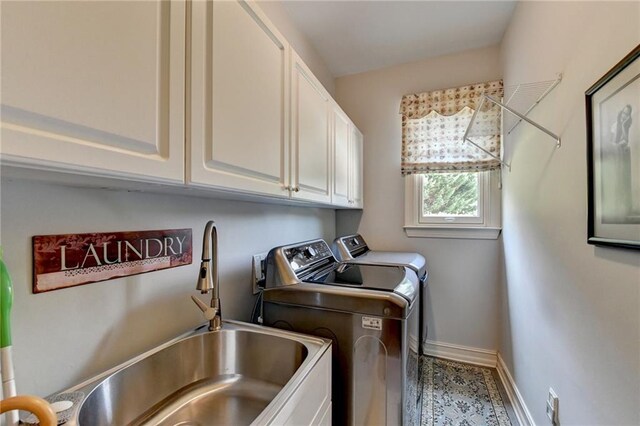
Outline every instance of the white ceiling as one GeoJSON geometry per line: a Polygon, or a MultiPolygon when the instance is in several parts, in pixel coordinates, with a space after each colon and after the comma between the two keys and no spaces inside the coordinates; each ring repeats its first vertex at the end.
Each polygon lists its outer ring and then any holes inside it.
{"type": "Polygon", "coordinates": [[[517,2],[511,0],[507,1],[328,1],[324,0],[306,1],[284,0],[283,4],[297,28],[306,35],[335,77],[372,70],[441,55],[494,45],[500,43],[517,2]]]}

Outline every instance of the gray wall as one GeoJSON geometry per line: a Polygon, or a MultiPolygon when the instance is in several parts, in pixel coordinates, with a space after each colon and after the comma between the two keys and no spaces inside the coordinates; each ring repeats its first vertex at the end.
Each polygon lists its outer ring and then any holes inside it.
{"type": "Polygon", "coordinates": [[[204,225],[212,218],[218,224],[221,298],[224,318],[248,320],[254,301],[251,289],[251,255],[263,252],[277,245],[321,237],[331,240],[334,236],[335,214],[333,210],[269,205],[188,197],[69,187],[4,179],[1,188],[1,239],[5,260],[14,282],[13,338],[16,381],[19,393],[46,395],[107,369],[203,322],[200,312],[189,297],[195,293],[204,225]],[[35,235],[156,229],[193,228],[193,265],[39,294],[32,294],[31,236],[35,235]]]}
{"type": "Polygon", "coordinates": [[[403,94],[432,90],[501,78],[498,47],[465,52],[344,77],[336,79],[336,99],[364,135],[364,212],[337,212],[337,234],[359,231],[374,249],[417,251],[427,258],[430,273],[429,296],[431,307],[429,314],[429,338],[436,341],[493,350],[498,347],[500,240],[466,240],[419,238],[408,238],[404,232],[404,183],[400,172],[401,128],[399,108],[403,94]]]}
{"type": "Polygon", "coordinates": [[[640,42],[640,3],[592,2],[519,2],[502,45],[502,58],[505,85],[553,79],[557,71],[565,74],[562,83],[532,113],[533,118],[562,136],[563,146],[555,150],[553,141],[531,127],[522,124],[515,135],[507,138],[507,156],[512,162],[512,172],[504,174],[503,205],[503,233],[506,285],[504,289],[505,313],[501,326],[500,350],[536,423],[549,424],[544,411],[548,387],[553,387],[560,399],[560,423],[566,425],[640,425],[640,257],[638,252],[596,247],[586,244],[587,212],[586,136],[584,92],[640,42]]]}

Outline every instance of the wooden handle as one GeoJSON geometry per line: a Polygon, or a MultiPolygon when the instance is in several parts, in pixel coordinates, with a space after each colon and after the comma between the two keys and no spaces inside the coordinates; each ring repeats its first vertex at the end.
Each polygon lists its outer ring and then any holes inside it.
{"type": "Polygon", "coordinates": [[[31,412],[38,418],[41,426],[57,426],[57,417],[53,409],[48,402],[41,398],[36,396],[24,395],[13,397],[0,401],[0,414],[8,411],[17,410],[23,410],[31,412]]]}

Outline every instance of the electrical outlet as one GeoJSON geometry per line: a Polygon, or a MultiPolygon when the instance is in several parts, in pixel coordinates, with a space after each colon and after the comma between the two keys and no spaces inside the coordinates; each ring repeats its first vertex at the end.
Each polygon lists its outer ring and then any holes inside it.
{"type": "Polygon", "coordinates": [[[258,281],[265,279],[265,260],[267,256],[267,253],[260,253],[262,254],[257,254],[252,257],[252,278],[253,294],[257,294],[260,292],[260,288],[258,286],[258,281]]]}
{"type": "Polygon", "coordinates": [[[547,416],[550,420],[552,425],[559,425],[558,416],[559,398],[553,389],[549,387],[549,392],[548,397],[546,403],[546,412],[547,416]]]}

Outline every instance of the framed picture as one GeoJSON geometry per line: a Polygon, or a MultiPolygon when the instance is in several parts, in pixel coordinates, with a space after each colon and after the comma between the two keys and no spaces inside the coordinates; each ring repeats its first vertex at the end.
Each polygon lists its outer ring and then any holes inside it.
{"type": "Polygon", "coordinates": [[[612,69],[590,88],[586,92],[588,181],[588,244],[640,249],[640,44],[612,69]]]}

